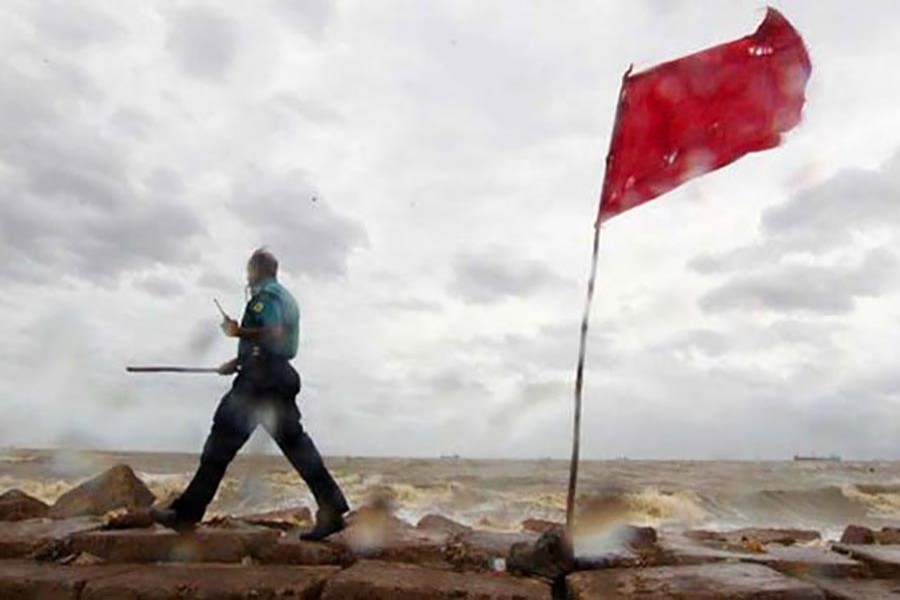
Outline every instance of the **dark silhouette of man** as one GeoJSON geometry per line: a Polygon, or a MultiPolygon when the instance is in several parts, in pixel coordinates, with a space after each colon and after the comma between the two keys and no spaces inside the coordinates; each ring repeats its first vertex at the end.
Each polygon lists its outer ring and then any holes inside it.
{"type": "Polygon", "coordinates": [[[270,252],[261,248],[252,253],[247,265],[247,282],[251,292],[240,324],[226,316],[221,326],[227,336],[239,339],[237,356],[219,367],[221,375],[235,375],[230,391],[223,397],[214,415],[212,427],[204,446],[198,470],[184,492],[167,509],[155,509],[151,512],[157,522],[175,529],[191,528],[202,519],[208,505],[212,500],[229,464],[258,425],[262,425],[273,438],[281,450],[309,487],[318,505],[314,529],[300,536],[304,539],[320,540],[344,528],[343,514],[350,510],[345,497],[326,467],[316,447],[301,425],[295,398],[300,389],[300,377],[289,361],[296,356],[299,338],[299,309],[293,297],[277,280],[278,261],[270,252]]]}

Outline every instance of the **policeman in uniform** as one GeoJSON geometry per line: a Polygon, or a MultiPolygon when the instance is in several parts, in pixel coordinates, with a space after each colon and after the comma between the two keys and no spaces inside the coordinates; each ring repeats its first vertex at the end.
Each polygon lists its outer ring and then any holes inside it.
{"type": "Polygon", "coordinates": [[[221,326],[225,334],[239,339],[237,357],[218,368],[221,375],[236,375],[230,391],[222,398],[214,416],[212,427],[204,446],[198,470],[184,492],[166,509],[153,509],[153,517],[158,523],[177,529],[189,528],[201,520],[219,485],[228,465],[258,425],[262,425],[273,438],[281,450],[309,487],[318,505],[315,528],[301,536],[305,539],[320,540],[344,528],[343,514],[349,510],[345,497],[329,472],[312,440],[303,429],[295,399],[300,389],[300,378],[289,362],[297,353],[299,333],[299,309],[293,297],[277,280],[277,259],[266,249],[257,249],[247,263],[247,281],[252,293],[240,324],[226,317],[221,326]]]}

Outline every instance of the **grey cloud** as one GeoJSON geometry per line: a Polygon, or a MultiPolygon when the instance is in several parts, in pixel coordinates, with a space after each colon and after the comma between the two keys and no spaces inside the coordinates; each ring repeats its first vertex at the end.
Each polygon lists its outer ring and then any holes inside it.
{"type": "Polygon", "coordinates": [[[278,13],[284,17],[289,23],[307,35],[315,38],[320,37],[333,15],[334,3],[327,0],[271,0],[272,5],[278,13]]]}
{"type": "Polygon", "coordinates": [[[235,285],[235,280],[218,271],[204,271],[197,279],[198,284],[206,287],[221,290],[232,289],[235,285]]]}
{"type": "Polygon", "coordinates": [[[696,351],[709,356],[720,356],[725,354],[732,348],[733,344],[730,337],[720,332],[709,329],[693,329],[678,334],[657,347],[656,350],[663,352],[696,351]]]}
{"type": "Polygon", "coordinates": [[[760,226],[760,242],[715,255],[706,254],[696,257],[689,262],[689,267],[702,274],[710,274],[770,267],[791,253],[825,254],[853,242],[854,236],[867,235],[879,229],[900,231],[900,152],[878,170],[846,169],[820,184],[801,191],[782,204],[768,209],[763,213],[760,226]]]}
{"type": "Polygon", "coordinates": [[[153,132],[154,120],[144,112],[134,108],[124,107],[119,107],[112,115],[109,120],[109,124],[115,129],[120,132],[122,136],[136,140],[144,140],[153,132]]]}
{"type": "MultiPolygon", "coordinates": [[[[573,320],[548,324],[534,330],[510,334],[497,338],[477,337],[461,344],[457,351],[463,354],[484,353],[498,359],[501,367],[510,372],[524,374],[558,371],[574,371],[578,353],[580,321],[573,320]]],[[[599,321],[591,324],[588,336],[588,363],[608,367],[616,365],[619,359],[614,339],[617,329],[616,325],[610,322],[599,321]]]]}
{"type": "Polygon", "coordinates": [[[528,419],[535,411],[548,404],[570,402],[573,392],[573,382],[562,380],[539,380],[525,379],[517,388],[513,395],[505,402],[494,409],[488,418],[491,427],[507,429],[528,419]]]}
{"type": "Polygon", "coordinates": [[[234,21],[217,10],[203,6],[194,6],[174,12],[170,17],[170,27],[168,46],[178,64],[184,72],[196,78],[217,81],[222,79],[235,59],[238,41],[238,28],[234,21]]]}
{"type": "Polygon", "coordinates": [[[0,268],[0,276],[36,281],[66,277],[113,281],[126,269],[149,266],[162,261],[184,260],[191,239],[203,229],[197,217],[176,198],[143,193],[134,185],[129,148],[105,120],[103,96],[89,76],[74,64],[59,62],[26,75],[11,64],[0,71],[0,107],[11,110],[0,110],[0,163],[4,168],[0,178],[0,229],[4,233],[0,243],[8,260],[0,268]]]}
{"type": "Polygon", "coordinates": [[[184,291],[184,286],[179,282],[171,278],[158,275],[150,275],[138,279],[135,283],[136,287],[152,295],[162,297],[167,297],[179,294],[184,291]]]}
{"type": "Polygon", "coordinates": [[[797,311],[806,311],[823,314],[841,314],[853,310],[856,298],[876,296],[892,288],[898,265],[897,257],[885,250],[871,251],[859,265],[820,266],[795,264],[781,265],[766,271],[737,276],[701,297],[700,305],[703,309],[713,312],[737,309],[767,309],[786,312],[797,311]]]}
{"type": "Polygon", "coordinates": [[[517,257],[511,252],[495,248],[483,251],[478,254],[469,254],[458,256],[453,264],[453,279],[449,289],[452,293],[471,303],[491,303],[511,298],[528,296],[545,288],[560,284],[562,280],[548,267],[543,262],[517,257]]]}
{"type": "Polygon", "coordinates": [[[762,230],[765,238],[778,240],[784,248],[796,251],[821,252],[851,241],[854,234],[882,226],[895,227],[900,226],[900,188],[895,185],[886,170],[868,171],[854,169],[843,171],[824,183],[799,193],[787,203],[768,209],[762,216],[762,230]]]}
{"type": "Polygon", "coordinates": [[[73,0],[44,0],[35,3],[32,7],[32,21],[37,29],[42,33],[42,41],[72,48],[77,48],[114,39],[121,29],[118,23],[107,14],[86,3],[73,0]]]}
{"type": "Polygon", "coordinates": [[[181,194],[186,188],[183,180],[179,174],[170,168],[163,167],[155,170],[145,179],[146,186],[152,190],[162,195],[172,196],[181,194]]]}
{"type": "Polygon", "coordinates": [[[342,114],[332,107],[312,100],[305,99],[289,93],[282,92],[273,96],[270,100],[273,106],[284,110],[291,114],[299,116],[310,122],[319,124],[326,123],[333,123],[342,119],[342,114]]]}
{"type": "Polygon", "coordinates": [[[717,330],[709,328],[697,328],[678,333],[659,344],[650,348],[650,352],[666,354],[693,353],[712,358],[724,357],[732,353],[768,351],[780,346],[802,347],[820,352],[836,352],[834,336],[844,328],[842,324],[830,322],[824,323],[816,319],[782,318],[767,324],[747,324],[742,326],[732,323],[727,330],[717,330]]]}
{"type": "Polygon", "coordinates": [[[376,307],[383,309],[399,311],[420,312],[425,312],[432,313],[439,312],[443,309],[441,303],[413,297],[402,297],[389,300],[380,301],[373,303],[376,307]]]}
{"type": "Polygon", "coordinates": [[[250,173],[234,186],[232,209],[240,219],[256,229],[259,245],[266,245],[281,258],[286,271],[323,279],[338,277],[347,273],[349,255],[368,244],[367,234],[362,224],[335,211],[328,202],[317,194],[302,170],[295,170],[284,174],[250,173]]]}
{"type": "Polygon", "coordinates": [[[704,254],[689,261],[689,267],[704,275],[725,275],[727,279],[700,299],[700,307],[712,312],[737,308],[762,309],[778,311],[806,311],[823,314],[839,314],[851,311],[857,297],[875,296],[892,289],[897,259],[886,251],[871,251],[862,263],[855,266],[823,259],[830,256],[845,254],[862,240],[885,234],[895,239],[900,230],[900,160],[895,158],[876,170],[846,169],[820,184],[801,191],[782,204],[768,209],[762,214],[759,242],[716,255],[704,254]]]}

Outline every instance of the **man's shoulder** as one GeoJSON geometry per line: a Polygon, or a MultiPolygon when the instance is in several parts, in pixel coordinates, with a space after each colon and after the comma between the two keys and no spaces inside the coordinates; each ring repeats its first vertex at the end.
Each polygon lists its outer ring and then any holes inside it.
{"type": "Polygon", "coordinates": [[[297,306],[297,303],[294,297],[288,289],[276,281],[270,281],[263,286],[258,295],[261,299],[269,299],[277,301],[283,304],[288,304],[293,306],[297,306]]]}

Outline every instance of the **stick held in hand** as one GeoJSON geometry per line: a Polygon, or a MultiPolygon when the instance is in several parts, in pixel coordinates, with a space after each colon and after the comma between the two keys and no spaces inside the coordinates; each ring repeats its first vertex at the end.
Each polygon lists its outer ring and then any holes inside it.
{"type": "Polygon", "coordinates": [[[126,371],[130,373],[214,373],[218,373],[218,368],[198,367],[159,366],[127,366],[126,371]]]}

